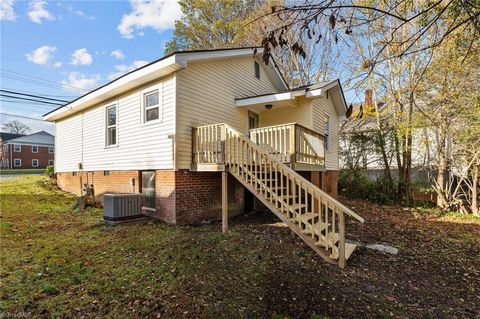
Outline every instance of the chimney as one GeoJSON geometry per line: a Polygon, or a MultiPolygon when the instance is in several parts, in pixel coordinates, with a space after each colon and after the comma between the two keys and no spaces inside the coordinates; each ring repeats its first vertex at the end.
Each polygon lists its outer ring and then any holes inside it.
{"type": "Polygon", "coordinates": [[[365,92],[365,107],[369,107],[373,106],[372,91],[373,90],[367,89],[365,92]]]}

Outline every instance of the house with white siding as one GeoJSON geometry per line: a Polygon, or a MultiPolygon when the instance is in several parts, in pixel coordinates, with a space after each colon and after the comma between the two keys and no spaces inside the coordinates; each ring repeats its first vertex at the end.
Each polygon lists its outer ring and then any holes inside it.
{"type": "Polygon", "coordinates": [[[126,74],[45,115],[44,119],[55,123],[55,170],[59,187],[74,194],[82,195],[84,184],[93,185],[96,196],[106,193],[143,193],[145,198],[144,213],[172,224],[188,224],[222,216],[225,231],[228,216],[255,208],[269,210],[277,215],[326,260],[342,265],[354,249],[344,239],[344,220],[346,215],[362,221],[364,220],[337,200],[339,122],[345,115],[347,108],[339,80],[334,80],[297,88],[289,88],[272,58],[268,63],[263,62],[261,48],[240,48],[234,49],[176,52],[126,74]]]}

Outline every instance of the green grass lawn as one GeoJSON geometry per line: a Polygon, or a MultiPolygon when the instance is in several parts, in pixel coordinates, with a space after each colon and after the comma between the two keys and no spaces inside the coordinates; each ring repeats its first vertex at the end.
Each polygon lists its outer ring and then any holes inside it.
{"type": "Polygon", "coordinates": [[[0,175],[11,175],[30,174],[43,174],[45,173],[45,169],[4,169],[0,170],[0,175]]]}
{"type": "MultiPolygon", "coordinates": [[[[215,303],[220,296],[216,294],[217,286],[227,286],[225,290],[232,293],[247,286],[249,282],[255,282],[263,265],[256,252],[243,247],[235,231],[226,236],[211,228],[193,227],[174,227],[153,221],[123,224],[115,227],[106,226],[101,219],[102,213],[97,208],[84,213],[70,210],[75,198],[53,188],[45,177],[35,176],[19,178],[1,183],[1,267],[0,310],[15,313],[23,312],[35,315],[61,317],[100,316],[123,317],[154,316],[167,312],[178,303],[184,302],[183,290],[198,290],[196,305],[215,303]],[[232,270],[241,270],[244,287],[231,286],[232,270]],[[234,259],[225,255],[239,257],[234,259]]],[[[188,307],[208,317],[220,314],[236,314],[240,306],[249,304],[256,290],[248,288],[245,296],[217,304],[218,307],[197,309],[192,305],[188,307]]]]}
{"type": "Polygon", "coordinates": [[[353,201],[345,202],[365,218],[366,224],[348,223],[348,238],[365,242],[386,242],[399,248],[401,252],[396,256],[360,249],[353,254],[345,270],[326,264],[271,214],[260,214],[232,219],[230,234],[222,235],[220,223],[186,227],[171,226],[152,220],[108,226],[102,222],[102,210],[92,209],[82,213],[71,209],[76,198],[51,186],[50,181],[45,176],[28,176],[0,182],[1,227],[0,232],[0,317],[21,316],[44,318],[265,318],[302,318],[463,317],[474,317],[480,313],[480,223],[476,220],[403,209],[397,206],[385,206],[353,201]]]}

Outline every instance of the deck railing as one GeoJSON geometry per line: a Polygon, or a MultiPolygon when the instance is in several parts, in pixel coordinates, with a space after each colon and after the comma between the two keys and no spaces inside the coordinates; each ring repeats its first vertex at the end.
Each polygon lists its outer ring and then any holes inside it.
{"type": "Polygon", "coordinates": [[[291,123],[252,129],[249,131],[251,140],[258,145],[275,158],[282,163],[315,165],[316,166],[325,166],[325,136],[313,130],[296,123],[291,123]]]}

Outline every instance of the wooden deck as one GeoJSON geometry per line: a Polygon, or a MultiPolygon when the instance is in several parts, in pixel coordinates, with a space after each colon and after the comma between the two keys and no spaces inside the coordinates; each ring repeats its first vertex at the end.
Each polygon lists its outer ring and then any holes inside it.
{"type": "MultiPolygon", "coordinates": [[[[250,139],[261,148],[280,162],[288,166],[295,171],[325,171],[325,136],[322,134],[310,129],[296,123],[285,124],[254,129],[249,131],[250,139]]],[[[192,129],[192,158],[191,171],[225,171],[225,166],[224,149],[221,142],[222,136],[221,124],[216,124],[192,129]]]]}

